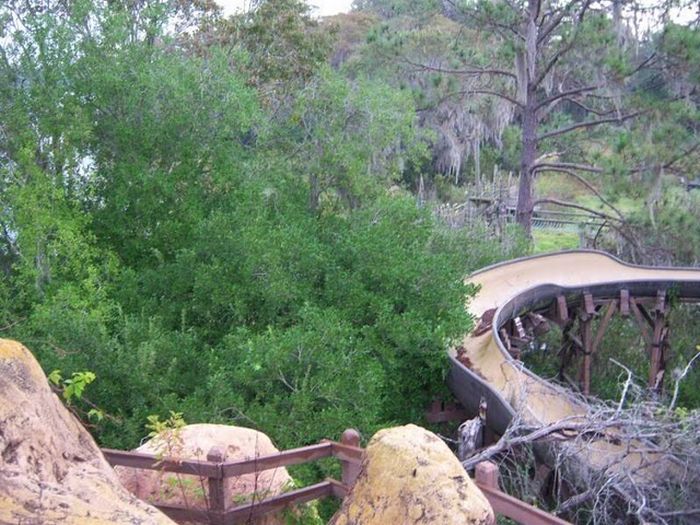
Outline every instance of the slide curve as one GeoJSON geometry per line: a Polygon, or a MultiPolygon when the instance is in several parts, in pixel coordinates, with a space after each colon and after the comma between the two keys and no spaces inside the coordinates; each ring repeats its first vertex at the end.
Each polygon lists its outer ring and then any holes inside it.
{"type": "MultiPolygon", "coordinates": [[[[657,290],[672,290],[682,298],[700,302],[700,268],[647,267],[628,264],[604,252],[588,250],[576,250],[522,258],[490,266],[469,276],[465,281],[480,288],[467,306],[477,321],[489,310],[495,309],[490,329],[479,335],[474,332],[465,336],[462,342],[469,367],[456,359],[456,348],[450,350],[451,367],[447,383],[455,395],[470,413],[475,413],[482,398],[489,404],[485,424],[502,435],[516,413],[528,423],[545,425],[572,416],[585,416],[588,406],[570,392],[533,374],[509,354],[498,334],[498,329],[509,320],[532,307],[553,301],[559,295],[572,296],[590,293],[597,297],[619,297],[621,289],[627,289],[634,296],[656,296],[657,290]]],[[[602,439],[586,445],[584,461],[594,468],[604,468],[624,455],[623,462],[637,465],[651,458],[637,457],[621,450],[623,446],[602,439]]]]}

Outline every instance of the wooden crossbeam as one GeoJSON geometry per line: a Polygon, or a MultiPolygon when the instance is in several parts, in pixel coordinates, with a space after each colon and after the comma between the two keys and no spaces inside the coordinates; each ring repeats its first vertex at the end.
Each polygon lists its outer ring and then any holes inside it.
{"type": "Polygon", "coordinates": [[[647,309],[642,300],[638,299],[633,299],[643,317],[646,321],[648,323],[649,327],[653,329],[654,325],[654,320],[652,316],[647,309]]]}
{"type": "Polygon", "coordinates": [[[650,347],[652,343],[651,335],[649,333],[646,320],[644,318],[637,304],[634,300],[630,300],[629,303],[630,308],[633,313],[641,332],[644,339],[647,343],[650,347]]]}
{"type": "Polygon", "coordinates": [[[612,318],[615,313],[617,309],[618,302],[615,298],[608,303],[608,304],[593,341],[591,350],[594,355],[596,353],[612,318]]]}

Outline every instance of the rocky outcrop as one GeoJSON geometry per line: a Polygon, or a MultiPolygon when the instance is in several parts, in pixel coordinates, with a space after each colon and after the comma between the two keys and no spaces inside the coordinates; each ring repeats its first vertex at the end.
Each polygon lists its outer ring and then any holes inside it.
{"type": "Polygon", "coordinates": [[[342,506],[330,523],[334,525],[434,524],[439,525],[491,525],[495,523],[494,513],[485,497],[468,476],[455,456],[443,442],[431,432],[413,425],[381,430],[369,441],[359,477],[342,506]]]}
{"type": "MultiPolygon", "coordinates": [[[[223,425],[207,424],[194,424],[161,434],[138,448],[137,452],[187,459],[206,460],[210,450],[216,446],[222,451],[224,461],[246,460],[279,452],[269,437],[253,429],[223,425]]],[[[138,497],[147,501],[186,505],[191,508],[205,509],[208,495],[207,480],[192,476],[174,474],[165,472],[117,467],[117,472],[124,486],[138,497]]],[[[233,506],[256,501],[282,493],[291,487],[292,479],[284,467],[253,474],[248,474],[227,479],[225,483],[228,505],[233,506]]],[[[250,523],[262,524],[285,523],[279,516],[273,515],[254,520],[250,523]]]]}
{"type": "Polygon", "coordinates": [[[174,523],[156,509],[140,501],[123,488],[91,436],[53,393],[40,366],[29,351],[17,342],[0,339],[0,524],[46,525],[59,524],[147,524],[162,525],[174,523]]]}

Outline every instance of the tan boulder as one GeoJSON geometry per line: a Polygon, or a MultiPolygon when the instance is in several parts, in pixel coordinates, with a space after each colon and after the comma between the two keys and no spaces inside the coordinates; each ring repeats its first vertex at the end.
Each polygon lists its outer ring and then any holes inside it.
{"type": "MultiPolygon", "coordinates": [[[[223,452],[225,461],[246,460],[279,452],[267,435],[252,429],[225,425],[205,424],[192,424],[157,436],[135,450],[139,452],[186,459],[206,460],[208,452],[215,446],[223,452]]],[[[208,496],[207,480],[195,476],[181,475],[165,472],[117,467],[117,471],[123,485],[138,497],[147,501],[183,505],[197,509],[205,509],[208,496]]],[[[229,478],[224,483],[229,506],[235,506],[277,495],[292,487],[292,479],[284,467],[229,478]]],[[[272,515],[254,520],[250,523],[262,524],[284,523],[280,516],[272,515]]]]}
{"type": "Polygon", "coordinates": [[[494,513],[485,497],[471,480],[453,453],[435,434],[415,425],[408,425],[379,431],[369,442],[358,478],[340,509],[331,521],[330,525],[396,525],[409,524],[464,525],[468,524],[491,525],[495,523],[494,513]]]}
{"type": "Polygon", "coordinates": [[[143,524],[166,525],[175,523],[149,505],[138,500],[121,486],[113,470],[104,458],[94,440],[52,391],[40,366],[30,352],[22,345],[14,341],[0,339],[0,524],[50,525],[55,524],[143,524]]]}

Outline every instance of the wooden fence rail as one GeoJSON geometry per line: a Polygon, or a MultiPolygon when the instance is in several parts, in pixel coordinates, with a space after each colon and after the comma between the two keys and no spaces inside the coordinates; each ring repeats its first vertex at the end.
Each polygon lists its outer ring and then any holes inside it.
{"type": "Polygon", "coordinates": [[[225,461],[223,451],[216,446],[208,451],[206,460],[181,460],[148,454],[107,449],[101,450],[110,465],[183,474],[207,479],[208,496],[206,500],[207,509],[196,509],[179,505],[155,502],[154,506],[176,521],[187,521],[217,525],[228,525],[245,522],[250,519],[282,510],[294,504],[299,504],[329,496],[343,498],[359,472],[363,449],[359,448],[359,434],[350,428],[344,432],[340,442],[324,441],[318,444],[239,461],[225,461]],[[343,483],[330,478],[320,483],[249,503],[230,507],[233,498],[226,494],[225,479],[313,461],[327,457],[335,457],[341,461],[343,483]]]}
{"type": "MultiPolygon", "coordinates": [[[[207,453],[207,460],[179,460],[142,453],[103,449],[104,456],[111,465],[176,473],[207,478],[208,495],[206,509],[195,509],[175,504],[155,503],[154,506],[176,521],[186,521],[216,525],[230,525],[247,521],[269,513],[278,512],[293,505],[331,496],[343,499],[356,479],[359,472],[363,451],[359,446],[359,434],[350,428],[344,432],[340,442],[324,441],[318,444],[284,451],[274,454],[241,461],[225,461],[223,451],[215,446],[207,453]],[[342,482],[333,479],[264,499],[230,507],[231,499],[226,493],[224,481],[228,478],[312,461],[332,456],[342,462],[342,482]]],[[[567,525],[565,521],[501,492],[498,487],[498,467],[490,462],[482,462],[476,467],[476,482],[497,514],[503,515],[523,524],[532,525],[567,525]]]]}

